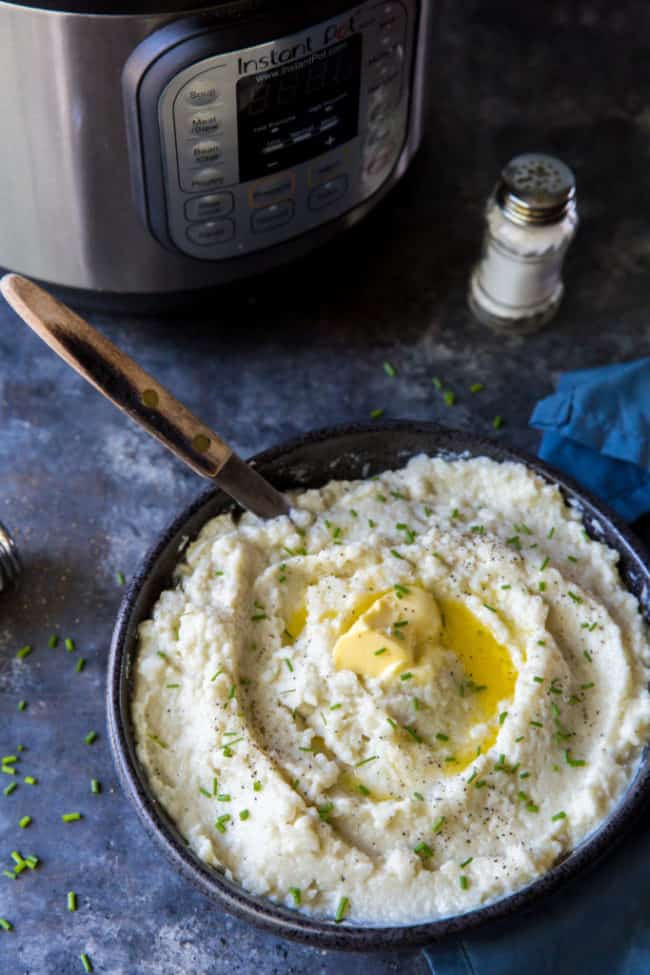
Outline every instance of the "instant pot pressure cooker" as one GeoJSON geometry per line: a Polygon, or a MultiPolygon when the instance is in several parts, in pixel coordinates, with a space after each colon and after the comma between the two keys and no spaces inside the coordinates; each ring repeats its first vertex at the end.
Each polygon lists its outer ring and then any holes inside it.
{"type": "Polygon", "coordinates": [[[0,265],[57,285],[103,292],[150,294],[213,286],[263,270],[296,257],[360,220],[402,176],[422,139],[434,0],[371,0],[355,5],[334,0],[243,0],[205,3],[183,0],[70,0],[11,3],[0,2],[0,130],[3,134],[0,158],[0,265]]]}

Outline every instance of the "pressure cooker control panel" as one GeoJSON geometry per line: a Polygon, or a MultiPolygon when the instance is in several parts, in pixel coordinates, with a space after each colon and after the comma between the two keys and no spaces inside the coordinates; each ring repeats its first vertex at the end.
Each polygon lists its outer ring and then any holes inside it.
{"type": "Polygon", "coordinates": [[[162,200],[148,207],[149,225],[159,223],[162,206],[170,243],[185,254],[204,260],[220,260],[250,253],[292,238],[352,209],[382,186],[398,160],[406,136],[416,0],[372,0],[317,26],[265,43],[203,57],[179,69],[159,90],[156,119],[162,162],[162,200]]]}

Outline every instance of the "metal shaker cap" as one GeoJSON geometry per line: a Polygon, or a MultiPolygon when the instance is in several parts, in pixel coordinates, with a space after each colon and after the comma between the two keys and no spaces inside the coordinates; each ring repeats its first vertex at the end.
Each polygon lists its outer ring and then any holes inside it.
{"type": "Polygon", "coordinates": [[[0,522],[0,591],[8,587],[14,582],[21,570],[21,566],[16,546],[12,537],[5,527],[0,522]]]}
{"type": "Polygon", "coordinates": [[[575,208],[575,177],[570,168],[557,158],[539,153],[527,153],[513,158],[503,170],[495,191],[496,200],[506,216],[515,223],[522,225],[542,225],[558,222],[570,211],[575,208]]]}

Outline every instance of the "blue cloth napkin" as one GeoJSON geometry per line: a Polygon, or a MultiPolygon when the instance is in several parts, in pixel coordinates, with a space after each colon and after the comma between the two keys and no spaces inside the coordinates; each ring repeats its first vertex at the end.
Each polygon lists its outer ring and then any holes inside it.
{"type": "MultiPolygon", "coordinates": [[[[621,844],[598,864],[534,907],[529,913],[484,926],[461,939],[453,939],[423,951],[432,975],[547,975],[650,975],[650,829],[647,815],[621,844]]],[[[567,373],[561,376],[557,392],[538,403],[531,418],[531,425],[544,431],[539,456],[566,472],[605,501],[624,519],[631,521],[650,511],[650,357],[638,361],[567,373]]]]}
{"type": "Polygon", "coordinates": [[[530,420],[532,426],[544,431],[538,456],[574,477],[577,481],[607,502],[624,520],[632,521],[650,510],[650,356],[639,360],[567,373],[561,376],[556,393],[540,401],[535,408],[530,420]]]}

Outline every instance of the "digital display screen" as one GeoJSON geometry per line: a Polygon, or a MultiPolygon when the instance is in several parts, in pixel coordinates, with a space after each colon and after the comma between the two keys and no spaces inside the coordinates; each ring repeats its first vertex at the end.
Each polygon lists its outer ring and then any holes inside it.
{"type": "Polygon", "coordinates": [[[305,57],[295,58],[296,49],[306,47],[305,43],[249,59],[240,58],[240,70],[248,73],[237,82],[237,104],[240,181],[244,182],[287,169],[330,150],[357,136],[358,126],[362,38],[356,34],[340,42],[305,57]]]}

